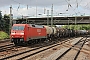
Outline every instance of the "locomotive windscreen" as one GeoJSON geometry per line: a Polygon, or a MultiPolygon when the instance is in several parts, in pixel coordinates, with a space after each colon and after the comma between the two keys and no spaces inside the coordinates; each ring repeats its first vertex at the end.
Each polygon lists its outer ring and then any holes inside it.
{"type": "Polygon", "coordinates": [[[24,26],[14,26],[13,25],[12,30],[24,30],[24,26]]]}

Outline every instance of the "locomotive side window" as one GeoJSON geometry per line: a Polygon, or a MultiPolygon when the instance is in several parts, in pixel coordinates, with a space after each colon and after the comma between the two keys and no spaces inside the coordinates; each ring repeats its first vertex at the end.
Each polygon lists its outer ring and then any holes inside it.
{"type": "Polygon", "coordinates": [[[35,25],[36,28],[45,28],[43,26],[39,25],[35,25]]]}
{"type": "Polygon", "coordinates": [[[30,24],[31,27],[36,28],[44,28],[44,26],[38,25],[30,24]]]}
{"type": "Polygon", "coordinates": [[[35,27],[35,25],[32,25],[32,27],[35,27]]]}
{"type": "Polygon", "coordinates": [[[15,30],[24,30],[24,26],[13,26],[12,29],[15,30]]]}

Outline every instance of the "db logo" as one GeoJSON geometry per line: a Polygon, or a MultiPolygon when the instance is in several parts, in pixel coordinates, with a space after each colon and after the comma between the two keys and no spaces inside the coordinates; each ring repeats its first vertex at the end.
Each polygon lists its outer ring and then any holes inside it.
{"type": "Polygon", "coordinates": [[[37,29],[37,32],[41,32],[41,29],[37,29]]]}

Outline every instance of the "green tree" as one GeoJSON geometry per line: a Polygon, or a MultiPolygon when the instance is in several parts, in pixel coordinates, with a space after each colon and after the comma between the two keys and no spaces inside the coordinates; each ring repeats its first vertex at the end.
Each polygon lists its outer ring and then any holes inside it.
{"type": "Polygon", "coordinates": [[[10,19],[9,15],[5,14],[2,18],[2,13],[0,11],[0,30],[2,31],[6,31],[4,32],[9,33],[9,25],[10,19]]]}
{"type": "Polygon", "coordinates": [[[2,14],[0,10],[0,30],[2,30],[3,26],[2,14]]]}
{"type": "Polygon", "coordinates": [[[9,33],[9,25],[10,19],[9,15],[5,14],[3,19],[4,21],[4,29],[6,33],[9,33]]]}
{"type": "Polygon", "coordinates": [[[67,28],[77,30],[90,30],[90,24],[85,24],[87,25],[83,24],[81,25],[65,25],[61,27],[63,28],[67,28]]]}
{"type": "Polygon", "coordinates": [[[0,21],[2,18],[2,14],[0,10],[0,21]]]}

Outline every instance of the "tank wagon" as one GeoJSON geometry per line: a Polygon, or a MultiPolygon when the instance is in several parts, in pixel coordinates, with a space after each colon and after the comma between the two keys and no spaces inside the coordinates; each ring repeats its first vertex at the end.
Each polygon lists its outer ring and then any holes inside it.
{"type": "Polygon", "coordinates": [[[87,35],[90,35],[90,30],[87,30],[87,35]]]}

